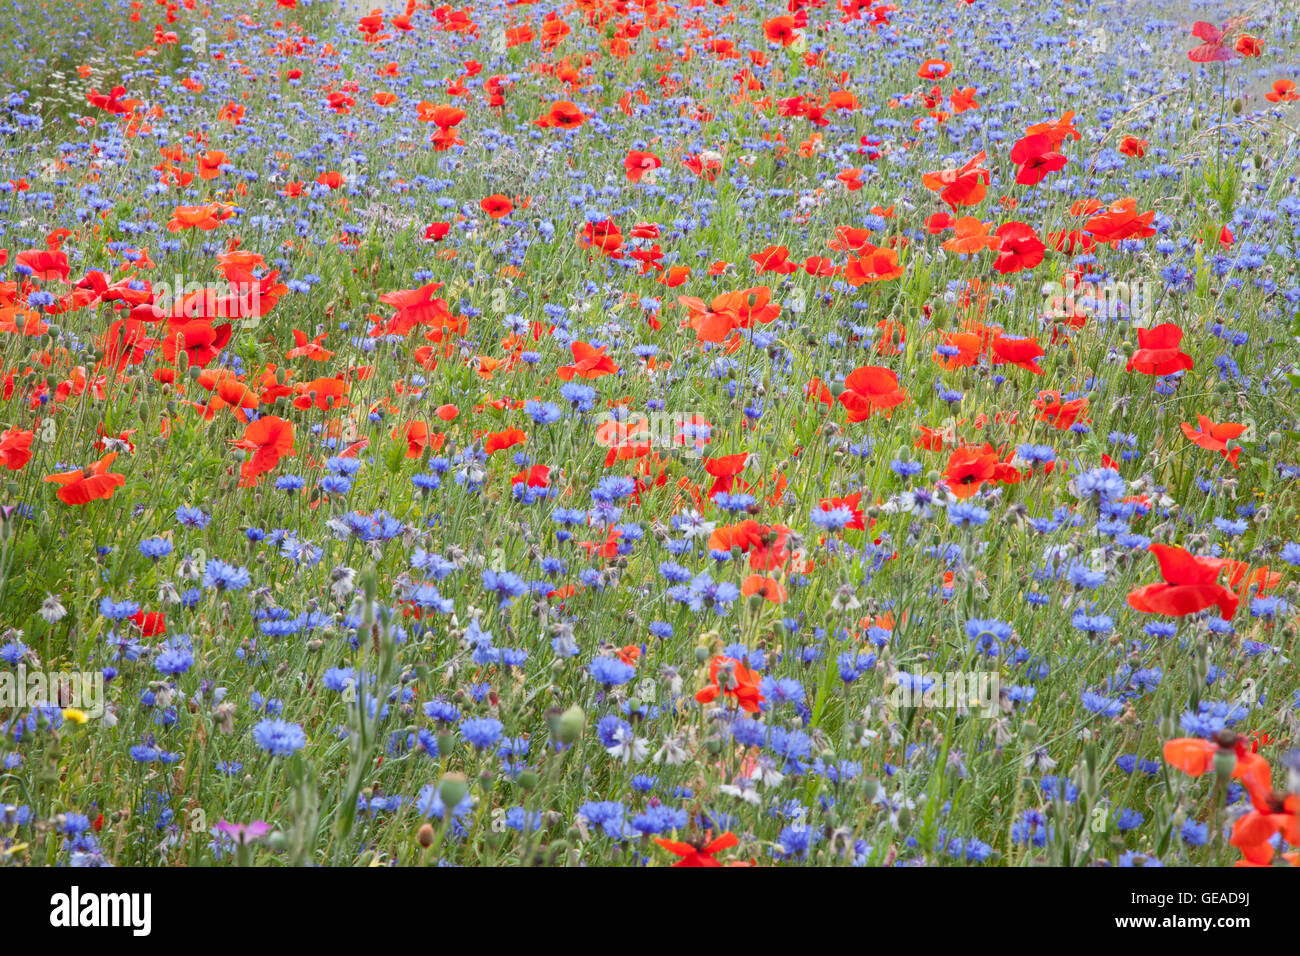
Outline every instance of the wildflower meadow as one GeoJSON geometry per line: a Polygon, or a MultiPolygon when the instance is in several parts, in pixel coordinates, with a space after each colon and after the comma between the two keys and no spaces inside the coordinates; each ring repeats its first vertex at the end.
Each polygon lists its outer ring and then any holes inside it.
{"type": "Polygon", "coordinates": [[[504,867],[1263,867],[1300,865],[1300,351],[1300,11],[1294,3],[965,0],[467,0],[14,0],[0,11],[0,867],[423,866],[504,867]]]}

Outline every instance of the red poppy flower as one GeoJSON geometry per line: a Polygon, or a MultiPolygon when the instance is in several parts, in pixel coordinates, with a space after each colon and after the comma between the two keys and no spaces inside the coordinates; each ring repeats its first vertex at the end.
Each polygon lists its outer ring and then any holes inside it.
{"type": "Polygon", "coordinates": [[[733,699],[739,708],[749,713],[758,713],[760,705],[765,699],[759,688],[761,676],[735,659],[718,655],[712,659],[709,671],[710,684],[696,693],[695,698],[700,703],[711,703],[721,695],[733,699]]]}
{"type": "Polygon", "coordinates": [[[314,407],[321,410],[336,410],[347,406],[348,383],[339,376],[318,378],[310,381],[297,383],[294,387],[295,396],[293,403],[297,408],[305,410],[314,407]]]}
{"type": "Polygon", "coordinates": [[[501,194],[494,194],[481,200],[480,208],[491,217],[495,219],[500,219],[510,214],[514,207],[510,199],[501,194]]]}
{"type": "Polygon", "coordinates": [[[942,354],[937,348],[932,354],[932,359],[947,371],[976,364],[983,350],[983,341],[978,334],[968,331],[947,333],[942,344],[943,350],[942,354]]]}
{"type": "Polygon", "coordinates": [[[759,273],[770,272],[786,275],[793,273],[799,268],[797,264],[789,260],[789,249],[784,246],[769,246],[761,252],[751,255],[751,259],[755,264],[759,273]]]}
{"type": "Polygon", "coordinates": [[[1066,111],[1060,119],[1033,125],[1026,130],[1026,136],[1041,134],[1047,135],[1053,150],[1059,150],[1060,145],[1068,138],[1078,141],[1082,138],[1082,134],[1074,127],[1073,120],[1075,115],[1073,111],[1066,111]]]}
{"type": "Polygon", "coordinates": [[[426,102],[422,102],[417,108],[421,114],[419,118],[423,121],[430,121],[442,129],[452,129],[461,123],[467,115],[464,110],[448,105],[439,105],[430,109],[421,109],[429,106],[426,102]]]}
{"type": "Polygon", "coordinates": [[[1250,34],[1243,33],[1238,37],[1234,47],[1235,52],[1244,58],[1255,58],[1262,55],[1263,48],[1258,38],[1250,34]]]}
{"type": "Polygon", "coordinates": [[[860,190],[864,185],[860,178],[863,169],[857,168],[848,168],[839,172],[836,177],[837,180],[845,184],[846,189],[850,192],[860,190]]]}
{"type": "Polygon", "coordinates": [[[202,231],[209,231],[216,228],[223,221],[234,215],[234,207],[220,202],[197,206],[175,206],[172,219],[166,224],[169,231],[174,232],[191,229],[198,229],[202,231]]]}
{"type": "Polygon", "coordinates": [[[142,637],[153,637],[166,633],[165,613],[161,612],[146,612],[141,610],[129,619],[140,629],[142,637]]]}
{"type": "Polygon", "coordinates": [[[856,369],[845,379],[844,390],[839,397],[840,402],[849,410],[848,421],[853,422],[863,421],[879,410],[889,416],[889,410],[907,401],[907,393],[900,387],[897,375],[888,368],[873,366],[864,366],[856,369]]]}
{"type": "Polygon", "coordinates": [[[34,437],[34,431],[11,428],[0,433],[0,462],[7,470],[16,471],[22,468],[32,457],[31,447],[34,437]]]}
{"type": "Polygon", "coordinates": [[[944,482],[957,498],[966,498],[975,494],[985,482],[994,480],[998,461],[996,452],[990,451],[983,448],[965,447],[954,450],[947,463],[944,474],[944,482]]]}
{"type": "Polygon", "coordinates": [[[626,176],[629,182],[640,182],[647,173],[662,166],[662,160],[654,154],[646,151],[632,150],[627,153],[624,163],[626,176]]]}
{"type": "Polygon", "coordinates": [[[742,595],[747,597],[757,594],[765,600],[772,603],[779,604],[783,603],[789,598],[784,586],[778,579],[757,574],[750,574],[743,582],[741,588],[742,595]]]}
{"type": "MultiPolygon", "coordinates": [[[[1237,862],[1235,866],[1271,866],[1275,851],[1271,841],[1275,834],[1279,834],[1291,846],[1300,847],[1300,828],[1298,824],[1300,808],[1300,798],[1293,794],[1280,800],[1279,812],[1264,812],[1256,809],[1237,819],[1229,844],[1242,850],[1243,860],[1237,862]]],[[[1300,866],[1300,852],[1292,851],[1282,855],[1293,866],[1300,866]]]]}
{"type": "Polygon", "coordinates": [[[930,58],[924,61],[917,71],[917,76],[923,79],[931,80],[945,78],[952,71],[952,64],[946,61],[934,58],[930,58]]]}
{"type": "Polygon", "coordinates": [[[1189,423],[1181,423],[1181,429],[1186,437],[1201,448],[1219,453],[1229,460],[1234,467],[1239,467],[1237,460],[1242,451],[1242,446],[1236,446],[1229,450],[1226,443],[1237,437],[1247,430],[1247,425],[1235,423],[1226,423],[1216,424],[1207,417],[1198,414],[1198,429],[1193,429],[1189,423]]]}
{"type": "Polygon", "coordinates": [[[750,453],[744,452],[732,455],[713,457],[705,460],[704,465],[706,473],[712,476],[715,480],[708,493],[708,497],[712,498],[719,493],[730,493],[739,475],[744,468],[750,453]]]}
{"type": "Polygon", "coordinates": [[[1158,560],[1164,582],[1147,585],[1133,590],[1128,596],[1128,602],[1134,609],[1146,613],[1180,616],[1196,613],[1212,605],[1218,605],[1222,619],[1229,620],[1235,614],[1239,601],[1239,596],[1216,582],[1222,567],[1221,560],[1210,558],[1199,558],[1178,547],[1152,543],[1148,549],[1158,560]]]}
{"type": "Polygon", "coordinates": [[[1235,759],[1231,777],[1242,781],[1257,809],[1270,810],[1277,804],[1271,798],[1271,771],[1265,758],[1247,748],[1245,738],[1228,729],[1219,733],[1215,741],[1196,738],[1178,738],[1167,741],[1163,748],[1164,759],[1172,766],[1194,777],[1199,777],[1214,767],[1216,756],[1225,752],[1235,759]]]}
{"type": "Polygon", "coordinates": [[[84,505],[95,500],[105,500],[111,498],[117,488],[125,485],[125,476],[107,471],[119,454],[112,452],[87,468],[45,476],[44,481],[61,485],[56,496],[67,505],[84,505]]]}
{"type": "Polygon", "coordinates": [[[587,343],[575,341],[570,346],[574,360],[574,364],[558,367],[557,374],[564,381],[571,381],[575,376],[585,379],[598,378],[602,376],[619,372],[620,368],[605,352],[606,346],[596,349],[587,343]]]}
{"type": "Polygon", "coordinates": [[[70,268],[66,253],[61,251],[43,250],[29,250],[18,253],[15,258],[15,265],[30,270],[31,276],[35,280],[67,282],[70,268]]]}
{"type": "Polygon", "coordinates": [[[779,16],[767,20],[764,24],[764,34],[769,43],[778,43],[785,47],[790,46],[798,40],[797,26],[794,16],[779,16]]]}
{"type": "Polygon", "coordinates": [[[536,121],[538,126],[562,129],[574,129],[582,125],[585,121],[586,117],[577,105],[568,101],[558,101],[553,103],[548,113],[536,121]]]}
{"type": "Polygon", "coordinates": [[[903,276],[904,270],[898,263],[898,255],[895,249],[878,249],[868,244],[860,257],[849,256],[842,273],[845,282],[855,287],[868,283],[891,280],[903,276]]]}
{"type": "Polygon", "coordinates": [[[250,486],[256,484],[258,477],[276,467],[282,457],[295,455],[292,423],[276,416],[265,415],[250,423],[246,428],[242,438],[231,442],[235,446],[251,453],[241,466],[241,486],[250,486]]]}
{"type": "Polygon", "coordinates": [[[522,430],[515,428],[510,428],[502,431],[494,432],[487,435],[484,447],[485,452],[490,455],[497,451],[509,448],[526,441],[527,435],[522,430]]]}
{"type": "Polygon", "coordinates": [[[985,151],[981,151],[959,169],[928,173],[923,176],[923,184],[929,189],[939,193],[941,199],[954,210],[959,206],[969,206],[977,204],[985,197],[991,177],[991,173],[980,165],[987,159],[985,151]]]}
{"type": "Polygon", "coordinates": [[[1077,423],[1086,423],[1089,419],[1089,400],[1086,396],[1066,401],[1058,390],[1039,391],[1039,396],[1033,403],[1037,413],[1037,420],[1050,422],[1058,430],[1065,430],[1077,423]]]}
{"type": "Polygon", "coordinates": [[[999,335],[991,342],[991,349],[993,354],[992,365],[1012,364],[1038,375],[1044,374],[1043,369],[1036,363],[1045,353],[1035,338],[1010,337],[999,335]]]}
{"type": "Polygon", "coordinates": [[[1296,93],[1296,86],[1293,81],[1285,79],[1274,81],[1272,90],[1265,94],[1265,98],[1272,102],[1294,101],[1300,98],[1300,93],[1296,93]]]}
{"type": "Polygon", "coordinates": [[[1139,347],[1130,358],[1126,366],[1127,371],[1135,371],[1149,375],[1167,375],[1180,371],[1193,369],[1194,365],[1192,358],[1179,349],[1184,332],[1176,323],[1165,323],[1151,328],[1138,328],[1139,347]]]}
{"type": "Polygon", "coordinates": [[[1188,52],[1189,59],[1194,62],[1215,62],[1234,59],[1234,52],[1228,44],[1233,23],[1225,23],[1221,29],[1208,22],[1198,21],[1193,25],[1192,34],[1205,42],[1188,52]]]}
{"type": "Polygon", "coordinates": [[[86,99],[89,104],[110,113],[119,115],[131,112],[135,105],[139,104],[138,100],[125,100],[121,99],[126,93],[124,86],[116,86],[107,94],[101,94],[92,88],[86,94],[86,99]]]}
{"type": "Polygon", "coordinates": [[[676,842],[657,837],[654,842],[680,858],[672,867],[720,867],[724,865],[715,858],[714,854],[737,845],[739,841],[735,834],[728,831],[712,841],[708,840],[711,833],[706,833],[703,839],[695,843],[676,842]]]}
{"type": "Polygon", "coordinates": [[[1009,274],[1036,267],[1044,258],[1045,246],[1033,229],[1025,223],[1013,221],[1000,225],[994,234],[1001,240],[994,266],[999,272],[1009,274]]]}
{"type": "Polygon", "coordinates": [[[1131,135],[1126,135],[1121,141],[1118,148],[1120,153],[1131,157],[1140,158],[1144,157],[1149,144],[1148,140],[1143,140],[1131,135]]]}
{"type": "Polygon", "coordinates": [[[214,327],[209,320],[201,319],[170,324],[168,331],[161,343],[163,357],[167,362],[175,364],[181,351],[187,353],[189,366],[203,368],[215,359],[230,341],[232,330],[231,323],[225,323],[214,327]]]}
{"type": "Polygon", "coordinates": [[[406,335],[417,325],[436,325],[452,318],[445,299],[434,297],[434,293],[442,287],[441,283],[432,282],[413,290],[401,290],[380,295],[379,302],[395,307],[396,311],[387,324],[372,328],[371,335],[388,334],[406,335]]]}
{"type": "Polygon", "coordinates": [[[545,465],[533,465],[512,476],[511,485],[525,485],[529,487],[548,488],[549,484],[550,467],[545,465]]]}
{"type": "Polygon", "coordinates": [[[1155,229],[1150,225],[1154,218],[1154,210],[1139,215],[1136,211],[1136,200],[1130,197],[1114,202],[1104,210],[1085,222],[1084,230],[1092,235],[1096,241],[1108,243],[1134,238],[1145,238],[1155,235],[1155,229]]]}
{"type": "Polygon", "coordinates": [[[927,232],[932,235],[937,235],[950,228],[952,228],[954,221],[948,213],[936,213],[927,218],[926,223],[927,232]]]}
{"type": "Polygon", "coordinates": [[[1023,185],[1034,185],[1040,182],[1047,174],[1064,168],[1068,161],[1064,155],[1054,150],[1052,142],[1046,134],[1038,133],[1024,138],[1017,142],[1010,153],[1010,160],[1020,168],[1015,181],[1023,185]]]}
{"type": "Polygon", "coordinates": [[[584,229],[578,236],[578,244],[581,248],[597,250],[611,258],[619,258],[622,254],[623,237],[617,224],[611,220],[606,220],[601,222],[589,221],[584,225],[584,229]]]}

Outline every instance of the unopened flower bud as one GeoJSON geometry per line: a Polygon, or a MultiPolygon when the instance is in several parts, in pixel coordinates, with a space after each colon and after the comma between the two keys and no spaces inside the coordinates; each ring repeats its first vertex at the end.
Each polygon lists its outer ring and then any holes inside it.
{"type": "Polygon", "coordinates": [[[1237,765],[1237,757],[1235,749],[1222,747],[1215,752],[1214,763],[1215,771],[1219,778],[1225,780],[1231,776],[1237,765]]]}
{"type": "Polygon", "coordinates": [[[573,705],[562,714],[559,721],[559,737],[561,742],[567,745],[573,745],[581,736],[585,726],[585,713],[581,707],[573,705]]]}
{"type": "Polygon", "coordinates": [[[433,845],[435,833],[433,826],[426,821],[419,829],[416,836],[416,839],[420,846],[426,849],[433,845]]]}
{"type": "Polygon", "coordinates": [[[454,809],[464,799],[468,792],[469,786],[468,779],[461,773],[448,773],[443,775],[439,781],[438,792],[443,805],[449,810],[454,809]]]}

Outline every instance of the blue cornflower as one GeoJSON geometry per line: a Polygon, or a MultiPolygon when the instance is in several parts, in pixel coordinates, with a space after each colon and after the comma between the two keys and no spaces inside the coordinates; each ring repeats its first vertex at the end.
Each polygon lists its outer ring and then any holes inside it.
{"type": "Polygon", "coordinates": [[[217,559],[209,559],[205,564],[203,583],[205,587],[214,587],[222,591],[239,591],[251,585],[251,577],[247,569],[229,564],[217,559]]]}
{"type": "Polygon", "coordinates": [[[201,529],[206,528],[211,520],[210,515],[198,508],[183,505],[176,508],[175,515],[177,522],[186,527],[201,529]]]}
{"type": "Polygon", "coordinates": [[[306,736],[301,726],[278,718],[269,718],[258,723],[253,730],[254,741],[263,750],[275,756],[289,756],[306,745],[306,736]]]}
{"type": "Polygon", "coordinates": [[[624,684],[631,680],[636,674],[636,668],[615,657],[602,655],[593,658],[589,668],[590,675],[607,688],[624,684]]]}
{"type": "Polygon", "coordinates": [[[159,537],[146,539],[141,541],[138,547],[141,554],[152,560],[158,560],[173,552],[174,546],[170,540],[159,537]]]}
{"type": "MultiPolygon", "coordinates": [[[[605,835],[613,839],[620,839],[624,834],[623,820],[625,811],[623,803],[616,801],[599,801],[584,803],[579,809],[578,814],[592,826],[601,828],[605,835]]],[[[634,830],[632,835],[636,835],[634,830]]]]}
{"type": "Polygon", "coordinates": [[[170,676],[178,676],[189,670],[194,665],[194,658],[191,650],[178,640],[174,640],[156,656],[154,662],[155,668],[159,673],[170,676]]]}
{"type": "Polygon", "coordinates": [[[495,745],[502,735],[504,727],[501,721],[491,718],[473,718],[462,721],[459,727],[464,739],[477,749],[483,750],[495,745]]]}

